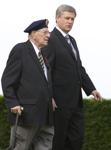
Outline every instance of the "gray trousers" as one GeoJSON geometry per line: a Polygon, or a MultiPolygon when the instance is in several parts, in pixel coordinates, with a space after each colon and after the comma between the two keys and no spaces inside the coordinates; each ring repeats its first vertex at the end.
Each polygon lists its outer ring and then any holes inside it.
{"type": "MultiPolygon", "coordinates": [[[[50,127],[49,125],[45,124],[41,126],[33,126],[29,127],[25,126],[17,126],[17,128],[16,137],[14,150],[28,150],[33,141],[36,139],[36,142],[34,146],[34,150],[52,150],[52,142],[54,134],[54,127],[50,127]]],[[[11,146],[13,138],[14,130],[14,126],[11,126],[11,131],[10,144],[11,146]]]]}

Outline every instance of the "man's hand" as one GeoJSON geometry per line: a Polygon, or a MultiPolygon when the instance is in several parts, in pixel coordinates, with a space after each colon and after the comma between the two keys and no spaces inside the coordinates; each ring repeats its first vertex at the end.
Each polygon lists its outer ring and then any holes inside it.
{"type": "Polygon", "coordinates": [[[52,97],[52,102],[53,110],[54,112],[56,107],[57,109],[57,106],[53,98],[52,97]]]}
{"type": "Polygon", "coordinates": [[[97,102],[99,99],[102,103],[102,98],[100,94],[97,90],[94,90],[94,92],[93,90],[91,94],[95,97],[94,98],[97,102]]]}
{"type": "Polygon", "coordinates": [[[17,113],[18,112],[20,116],[23,109],[24,108],[20,106],[16,106],[16,107],[11,108],[11,112],[13,113],[17,113]]]}

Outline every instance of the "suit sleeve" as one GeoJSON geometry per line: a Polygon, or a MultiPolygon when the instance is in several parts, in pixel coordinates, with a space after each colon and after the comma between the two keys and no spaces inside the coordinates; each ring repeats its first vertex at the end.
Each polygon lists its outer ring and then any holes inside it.
{"type": "Polygon", "coordinates": [[[74,45],[75,43],[75,48],[76,48],[78,52],[79,59],[80,65],[79,63],[80,67],[79,65],[80,71],[81,80],[82,84],[82,87],[88,97],[94,89],[95,91],[96,89],[93,83],[90,78],[85,69],[82,65],[82,63],[80,57],[79,52],[76,41],[75,40],[74,38],[74,43],[75,41],[74,45]]]}
{"type": "Polygon", "coordinates": [[[17,97],[16,93],[18,86],[21,74],[21,62],[17,47],[14,47],[10,53],[7,63],[6,67],[2,76],[2,87],[5,100],[7,104],[8,108],[12,108],[13,107],[18,106],[20,105],[18,100],[17,97]]]}
{"type": "Polygon", "coordinates": [[[82,86],[83,89],[87,95],[87,96],[91,95],[91,92],[95,90],[96,90],[96,89],[88,74],[87,74],[85,69],[81,64],[81,70],[80,68],[81,72],[82,86]]]}

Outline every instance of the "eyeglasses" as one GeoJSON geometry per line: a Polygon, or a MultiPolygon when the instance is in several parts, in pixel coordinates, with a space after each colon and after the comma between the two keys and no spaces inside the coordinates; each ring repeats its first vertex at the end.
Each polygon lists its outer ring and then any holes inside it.
{"type": "Polygon", "coordinates": [[[45,35],[49,34],[50,36],[50,32],[48,31],[38,31],[40,30],[36,31],[36,32],[40,32],[44,34],[45,35]]]}

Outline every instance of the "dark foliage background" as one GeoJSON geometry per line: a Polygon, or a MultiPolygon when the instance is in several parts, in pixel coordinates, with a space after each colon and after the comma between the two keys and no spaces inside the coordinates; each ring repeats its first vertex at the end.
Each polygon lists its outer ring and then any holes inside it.
{"type": "MultiPolygon", "coordinates": [[[[84,99],[84,110],[85,120],[85,124],[84,131],[85,129],[84,136],[84,142],[82,150],[111,150],[111,100],[109,100],[103,99],[103,103],[95,101],[92,99],[84,99]]],[[[4,150],[9,146],[10,132],[10,125],[6,122],[7,118],[8,109],[6,106],[3,96],[0,96],[0,150],[4,150]]]]}

